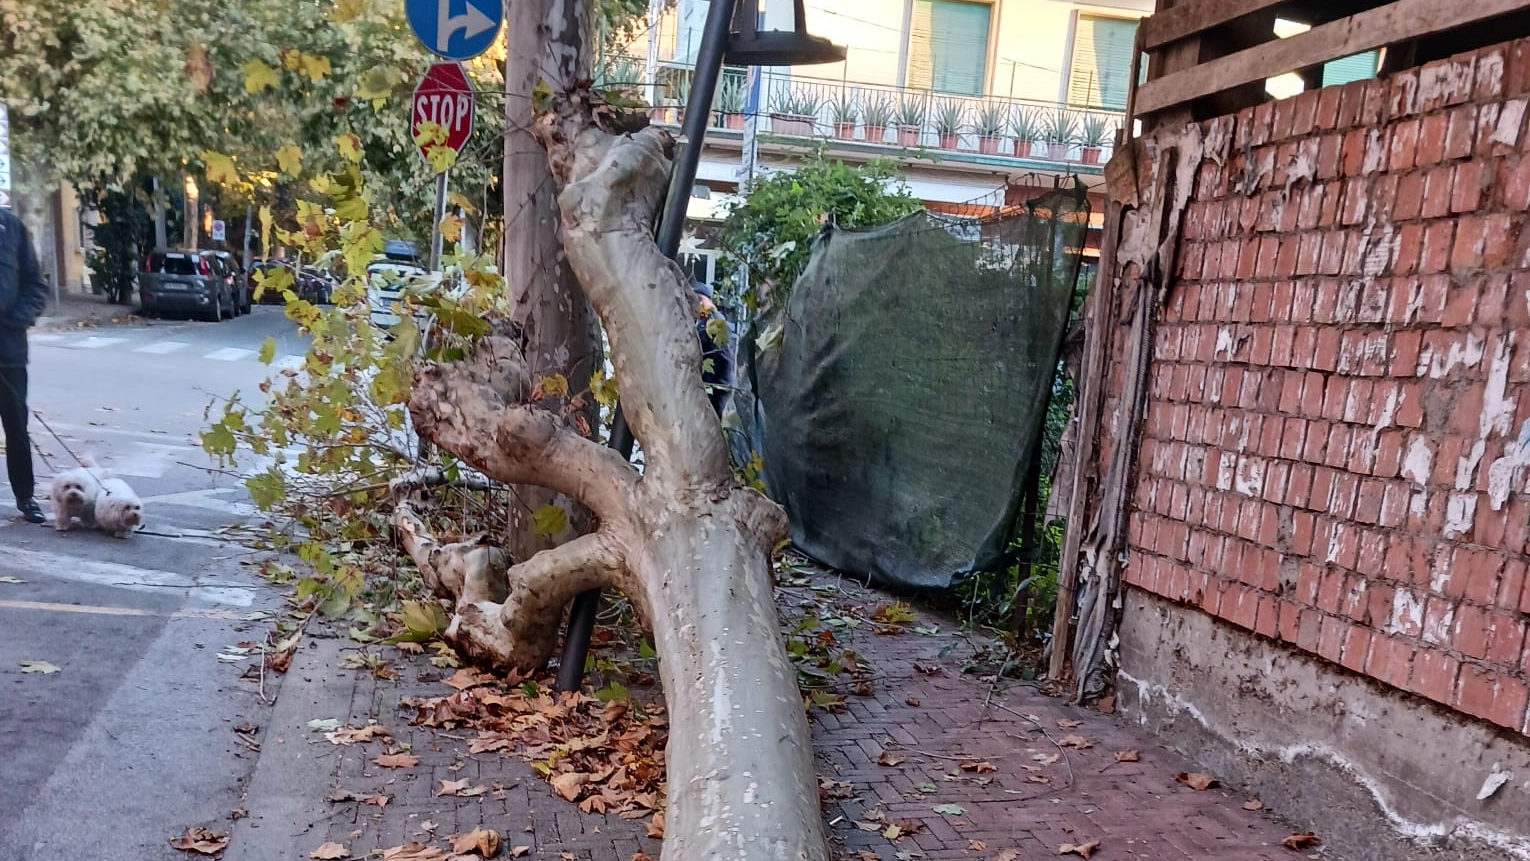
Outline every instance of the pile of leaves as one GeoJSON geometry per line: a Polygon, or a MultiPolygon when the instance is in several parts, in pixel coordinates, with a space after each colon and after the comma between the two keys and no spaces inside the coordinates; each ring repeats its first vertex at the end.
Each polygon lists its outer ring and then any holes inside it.
{"type": "Polygon", "coordinates": [[[662,837],[665,788],[664,748],[668,738],[663,704],[630,698],[605,700],[583,692],[552,693],[552,679],[537,682],[514,673],[502,678],[464,667],[444,682],[455,690],[447,696],[403,699],[402,706],[416,710],[412,724],[439,730],[476,729],[469,753],[497,752],[524,760],[566,800],[576,803],[585,813],[614,813],[629,820],[651,816],[649,836],[662,837]]]}

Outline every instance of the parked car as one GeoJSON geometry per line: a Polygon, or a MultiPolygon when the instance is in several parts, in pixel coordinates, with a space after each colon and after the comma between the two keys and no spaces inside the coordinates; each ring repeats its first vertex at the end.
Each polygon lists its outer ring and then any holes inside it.
{"type": "Polygon", "coordinates": [[[326,270],[314,267],[304,267],[298,277],[298,294],[300,298],[311,303],[325,305],[332,304],[332,295],[334,290],[338,285],[337,279],[326,270]]]}
{"type": "Polygon", "coordinates": [[[369,265],[367,271],[367,296],[371,323],[381,328],[389,328],[399,322],[396,305],[403,300],[405,292],[412,290],[417,292],[432,289],[435,283],[439,283],[439,276],[432,276],[418,265],[382,258],[369,265]]]}
{"type": "Polygon", "coordinates": [[[140,305],[145,312],[191,313],[214,322],[234,318],[239,307],[232,278],[225,271],[223,261],[212,254],[180,249],[156,249],[147,256],[140,279],[140,305]]]}
{"type": "Polygon", "coordinates": [[[221,273],[230,286],[231,294],[234,298],[234,315],[247,314],[252,311],[251,290],[247,278],[231,253],[220,251],[204,251],[200,254],[211,259],[215,273],[221,273]]]}
{"type": "MultiPolygon", "coordinates": [[[[247,271],[252,294],[259,288],[259,281],[279,269],[284,269],[291,273],[292,267],[289,262],[279,259],[266,259],[254,261],[250,264],[247,271]]],[[[285,300],[281,292],[268,287],[261,291],[257,301],[261,304],[283,304],[285,300]]],[[[296,279],[294,279],[294,289],[296,289],[296,279]]]]}

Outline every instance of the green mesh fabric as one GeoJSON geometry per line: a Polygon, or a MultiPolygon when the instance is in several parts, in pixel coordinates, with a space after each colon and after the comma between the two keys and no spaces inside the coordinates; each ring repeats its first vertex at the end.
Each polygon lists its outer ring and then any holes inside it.
{"type": "Polygon", "coordinates": [[[1038,443],[1074,291],[1089,212],[1084,192],[1079,188],[1051,192],[1013,215],[984,220],[954,219],[923,212],[871,231],[828,230],[817,242],[809,265],[785,301],[763,312],[743,341],[733,451],[742,464],[756,451],[763,456],[768,493],[790,513],[793,543],[821,563],[892,586],[945,588],[960,574],[998,565],[1014,528],[1031,448],[1038,443]]]}

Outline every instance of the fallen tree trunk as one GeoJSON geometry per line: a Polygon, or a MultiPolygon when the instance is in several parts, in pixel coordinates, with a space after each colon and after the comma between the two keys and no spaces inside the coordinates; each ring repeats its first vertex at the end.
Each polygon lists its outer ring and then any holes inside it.
{"type": "Polygon", "coordinates": [[[694,332],[696,309],[685,272],[658,252],[652,224],[667,183],[672,142],[661,130],[616,135],[597,127],[586,93],[576,93],[537,123],[557,181],[566,257],[605,326],[628,420],[647,457],[641,475],[614,452],[578,434],[559,414],[527,400],[538,389],[516,340],[506,332],[484,339],[458,364],[426,366],[419,374],[409,408],[422,434],[497,482],[543,486],[584,504],[599,522],[595,531],[505,568],[478,543],[437,545],[406,504],[394,518],[402,539],[431,582],[457,598],[448,638],[475,662],[527,671],[542,666],[552,654],[562,609],[574,595],[599,586],[623,591],[652,626],[671,723],[664,861],[728,858],[749,861],[828,861],[808,725],[774,602],[769,553],[786,536],[786,517],[776,504],[735,482],[729,469],[720,424],[701,386],[701,351],[694,332]]]}

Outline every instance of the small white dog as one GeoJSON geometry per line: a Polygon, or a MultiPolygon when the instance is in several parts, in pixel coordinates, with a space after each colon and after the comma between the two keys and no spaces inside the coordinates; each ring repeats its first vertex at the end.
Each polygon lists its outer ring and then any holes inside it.
{"type": "Polygon", "coordinates": [[[94,516],[96,524],[101,530],[119,538],[124,538],[143,525],[142,501],[126,482],[117,478],[109,478],[100,481],[100,492],[95,501],[94,516]]]}
{"type": "Polygon", "coordinates": [[[72,529],[76,520],[85,527],[95,526],[95,506],[102,489],[101,484],[89,469],[81,467],[62,471],[53,478],[50,488],[50,496],[55,517],[55,529],[60,532],[72,529]]]}

